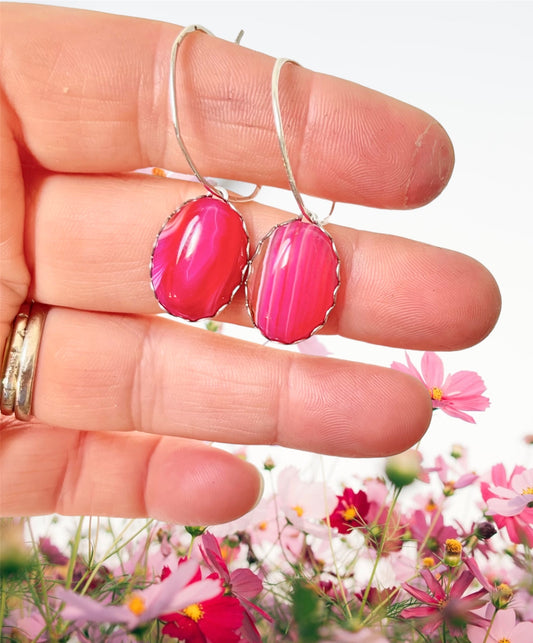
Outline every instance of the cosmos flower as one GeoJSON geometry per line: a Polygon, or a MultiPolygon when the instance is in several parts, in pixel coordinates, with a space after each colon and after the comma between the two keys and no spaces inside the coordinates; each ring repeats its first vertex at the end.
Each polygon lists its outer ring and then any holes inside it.
{"type": "Polygon", "coordinates": [[[475,419],[464,411],[484,411],[489,405],[489,399],[481,394],[487,389],[480,376],[472,371],[461,371],[445,376],[442,360],[434,352],[425,352],[422,357],[420,373],[414,365],[406,352],[407,365],[396,362],[392,363],[391,368],[413,376],[420,380],[426,387],[431,397],[434,410],[440,408],[450,416],[462,419],[471,423],[475,423],[475,419]]]}
{"type": "Polygon", "coordinates": [[[131,630],[159,616],[164,612],[181,610],[191,604],[211,599],[222,593],[220,580],[196,578],[200,568],[194,559],[181,562],[175,571],[158,582],[150,585],[144,589],[132,592],[121,605],[110,605],[92,598],[58,586],[54,595],[65,604],[61,614],[63,619],[83,624],[88,623],[121,623],[131,630]]]}
{"type": "Polygon", "coordinates": [[[402,584],[403,588],[423,605],[405,608],[399,615],[403,618],[418,618],[423,619],[422,633],[431,635],[445,622],[452,636],[459,636],[464,633],[465,624],[485,625],[487,621],[473,612],[486,603],[482,599],[487,593],[484,588],[466,596],[462,596],[475,577],[470,570],[464,570],[451,586],[445,590],[443,586],[428,569],[422,569],[420,573],[431,593],[425,592],[407,583],[402,584]]]}
{"type": "Polygon", "coordinates": [[[533,502],[533,469],[519,471],[515,469],[506,486],[495,485],[489,488],[490,492],[495,495],[487,500],[488,509],[487,513],[492,515],[496,514],[507,517],[518,515],[533,502]]]}
{"type": "Polygon", "coordinates": [[[482,627],[475,625],[469,625],[467,628],[468,637],[471,643],[498,643],[502,641],[507,641],[510,643],[531,643],[533,640],[533,622],[524,622],[516,623],[516,612],[512,609],[509,608],[497,611],[494,617],[492,624],[482,627]]]}
{"type": "Polygon", "coordinates": [[[533,548],[533,508],[528,506],[533,496],[529,493],[530,489],[526,487],[520,491],[528,492],[523,494],[518,492],[523,483],[527,484],[530,482],[531,470],[526,471],[524,467],[516,466],[508,479],[504,464],[498,463],[491,468],[490,481],[482,481],[480,485],[482,497],[488,503],[489,511],[499,529],[506,528],[511,541],[517,544],[525,543],[533,548]],[[529,502],[517,513],[511,513],[521,506],[525,499],[529,502]]]}

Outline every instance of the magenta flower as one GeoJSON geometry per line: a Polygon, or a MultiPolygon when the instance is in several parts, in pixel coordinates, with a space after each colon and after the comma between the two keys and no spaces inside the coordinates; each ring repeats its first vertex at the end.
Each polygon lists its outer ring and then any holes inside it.
{"type": "Polygon", "coordinates": [[[461,371],[444,377],[444,370],[442,360],[434,352],[425,352],[422,357],[421,364],[421,374],[416,368],[406,352],[407,365],[394,361],[390,367],[415,377],[425,385],[431,397],[434,409],[439,408],[452,417],[459,418],[471,423],[475,423],[474,418],[463,411],[484,411],[489,405],[489,399],[481,394],[487,389],[480,376],[472,371],[461,371]]]}
{"type": "Polygon", "coordinates": [[[485,604],[485,600],[481,600],[487,592],[484,588],[463,597],[464,593],[470,585],[475,576],[469,570],[465,570],[446,591],[441,584],[428,569],[424,569],[420,572],[431,593],[425,592],[407,583],[402,584],[402,588],[424,605],[406,608],[400,613],[400,617],[408,619],[413,618],[423,619],[422,633],[432,635],[444,622],[448,627],[451,636],[459,636],[463,633],[466,624],[485,626],[487,620],[472,612],[485,604]]]}
{"type": "Polygon", "coordinates": [[[481,627],[477,625],[469,625],[467,628],[468,637],[471,643],[498,643],[502,641],[508,641],[511,643],[531,643],[533,640],[533,622],[516,622],[516,612],[512,609],[508,608],[497,612],[491,626],[481,627]]]}
{"type": "Polygon", "coordinates": [[[523,483],[528,485],[531,481],[531,470],[526,471],[524,467],[516,466],[508,480],[504,465],[500,463],[491,468],[491,483],[483,481],[480,486],[483,499],[487,502],[491,514],[499,529],[506,528],[512,542],[519,544],[527,543],[529,547],[533,547],[533,508],[528,505],[533,499],[528,486],[521,488],[523,483]],[[519,506],[523,507],[519,513],[512,513],[519,506]]]}
{"type": "Polygon", "coordinates": [[[432,557],[443,548],[444,544],[447,539],[457,539],[458,535],[457,531],[453,526],[445,525],[442,513],[438,514],[436,520],[432,514],[418,509],[410,516],[409,525],[412,539],[417,541],[420,548],[419,553],[421,557],[432,557]]]}
{"type": "Polygon", "coordinates": [[[207,566],[221,578],[227,590],[238,599],[244,611],[243,620],[240,632],[244,639],[250,643],[261,643],[261,637],[255,625],[251,610],[257,611],[265,620],[272,621],[271,617],[249,600],[259,595],[263,588],[263,582],[249,568],[241,568],[230,572],[222,555],[221,549],[217,540],[211,533],[205,532],[202,536],[202,543],[200,550],[207,566]]]}
{"type": "Polygon", "coordinates": [[[367,495],[363,490],[356,493],[350,488],[345,488],[342,495],[337,495],[337,505],[329,517],[331,527],[336,528],[340,534],[345,534],[350,533],[353,529],[363,527],[366,523],[366,519],[370,505],[367,495]]]}

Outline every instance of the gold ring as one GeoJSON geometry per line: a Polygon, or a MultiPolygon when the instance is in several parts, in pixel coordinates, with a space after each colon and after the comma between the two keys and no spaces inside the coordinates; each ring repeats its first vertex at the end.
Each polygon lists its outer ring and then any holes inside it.
{"type": "Polygon", "coordinates": [[[34,302],[30,304],[24,304],[12,323],[11,332],[6,343],[2,364],[2,377],[0,385],[0,412],[5,415],[14,415],[20,420],[27,421],[31,418],[32,395],[37,362],[41,338],[48,308],[38,303],[34,302]]]}

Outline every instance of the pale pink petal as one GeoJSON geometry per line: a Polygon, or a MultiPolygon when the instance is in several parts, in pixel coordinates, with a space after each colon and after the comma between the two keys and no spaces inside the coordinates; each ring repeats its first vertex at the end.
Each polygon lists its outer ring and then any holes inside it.
{"type": "Polygon", "coordinates": [[[454,407],[451,403],[444,402],[442,403],[434,403],[435,408],[441,408],[443,412],[452,417],[458,418],[470,423],[475,423],[475,419],[471,416],[454,407]]]}
{"type": "Polygon", "coordinates": [[[467,630],[468,640],[472,643],[490,643],[491,639],[486,639],[487,628],[477,627],[479,626],[468,625],[467,630]]]}
{"type": "Polygon", "coordinates": [[[441,389],[444,378],[444,371],[443,362],[437,354],[433,352],[425,352],[422,357],[421,364],[421,370],[423,379],[429,388],[437,387],[441,389]]]}
{"type": "Polygon", "coordinates": [[[179,593],[174,596],[170,606],[164,612],[174,612],[179,611],[192,604],[202,602],[218,596],[223,592],[223,588],[219,579],[206,579],[192,583],[183,589],[179,593]]]}
{"type": "Polygon", "coordinates": [[[480,477],[476,474],[471,472],[461,475],[458,479],[454,484],[454,489],[459,489],[464,488],[470,485],[480,477]]]}
{"type": "MultiPolygon", "coordinates": [[[[527,489],[533,489],[533,469],[529,469],[511,477],[511,486],[516,493],[521,494],[527,489]]],[[[523,494],[526,495],[533,495],[531,494],[523,494]]]]}
{"type": "Polygon", "coordinates": [[[332,354],[321,340],[315,335],[305,340],[300,342],[296,346],[299,351],[304,354],[319,356],[328,356],[332,354]]]}
{"type": "Polygon", "coordinates": [[[487,512],[490,515],[497,515],[509,517],[519,515],[527,505],[529,496],[516,496],[510,499],[489,498],[487,502],[488,507],[487,512]]]}
{"type": "Polygon", "coordinates": [[[490,486],[489,489],[493,494],[501,498],[509,499],[513,498],[517,495],[515,491],[507,487],[497,486],[490,486]]]}
{"type": "Polygon", "coordinates": [[[405,355],[407,363],[407,366],[403,364],[398,362],[393,362],[390,367],[395,370],[401,371],[414,377],[425,383],[421,375],[412,362],[407,352],[406,351],[405,355]]]}
{"type": "Polygon", "coordinates": [[[507,609],[499,610],[495,616],[492,627],[490,632],[491,636],[498,640],[505,638],[510,638],[510,634],[514,627],[516,622],[515,610],[508,608],[507,609]]]}
{"type": "Polygon", "coordinates": [[[515,626],[512,632],[512,643],[531,643],[533,640],[533,622],[522,622],[515,626]]]}
{"type": "Polygon", "coordinates": [[[454,396],[456,395],[478,397],[487,389],[481,377],[475,371],[458,371],[458,372],[448,375],[443,386],[443,391],[446,396],[454,396]]]}

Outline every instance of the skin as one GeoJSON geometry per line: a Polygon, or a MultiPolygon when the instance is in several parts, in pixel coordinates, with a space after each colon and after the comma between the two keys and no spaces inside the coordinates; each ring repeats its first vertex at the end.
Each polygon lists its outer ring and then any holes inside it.
{"type": "MultiPolygon", "coordinates": [[[[368,365],[271,349],[162,319],[150,286],[148,267],[153,240],[165,219],[182,201],[204,192],[197,184],[126,173],[140,167],[157,166],[184,173],[189,170],[174,137],[169,115],[167,89],[170,48],[180,28],[169,24],[73,10],[4,3],[1,8],[0,301],[0,340],[3,344],[21,304],[30,297],[51,306],[44,329],[35,383],[32,423],[0,418],[0,515],[49,513],[148,516],[195,525],[231,520],[253,507],[261,491],[260,474],[249,464],[202,441],[220,441],[242,444],[275,444],[349,457],[386,455],[406,449],[424,434],[432,416],[429,396],[420,382],[399,372],[368,365]]],[[[333,200],[384,208],[414,208],[433,200],[446,185],[453,169],[453,147],[444,129],[427,113],[362,86],[290,65],[284,68],[280,84],[285,133],[299,190],[333,200]]],[[[496,322],[500,307],[499,289],[487,269],[465,255],[400,238],[328,225],[338,247],[342,269],[338,302],[324,331],[363,341],[411,349],[448,350],[465,348],[485,338],[496,322]]],[[[287,185],[273,124],[270,100],[271,57],[197,32],[183,41],[178,60],[179,119],[191,155],[204,174],[281,187],[287,185]]],[[[252,249],[271,226],[294,216],[253,202],[240,207],[250,233],[252,249]]],[[[242,295],[237,295],[222,319],[249,325],[242,295]]]]}

